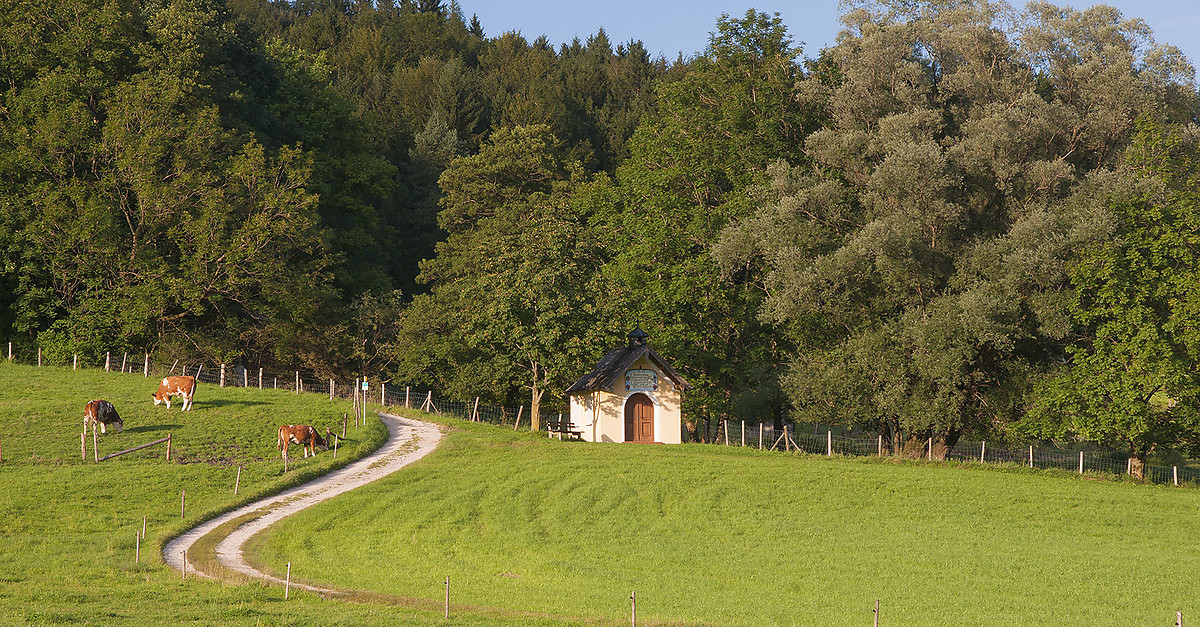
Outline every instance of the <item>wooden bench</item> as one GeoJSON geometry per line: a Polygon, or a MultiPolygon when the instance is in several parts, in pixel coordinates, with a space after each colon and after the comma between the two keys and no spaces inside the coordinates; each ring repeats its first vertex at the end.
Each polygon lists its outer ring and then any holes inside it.
{"type": "Polygon", "coordinates": [[[557,436],[561,441],[564,435],[570,440],[582,440],[582,431],[573,429],[570,420],[566,419],[559,420],[547,420],[548,437],[552,437],[557,436]]]}

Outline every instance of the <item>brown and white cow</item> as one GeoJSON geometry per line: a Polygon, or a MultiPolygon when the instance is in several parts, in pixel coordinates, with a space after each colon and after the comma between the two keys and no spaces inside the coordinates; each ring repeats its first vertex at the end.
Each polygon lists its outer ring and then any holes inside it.
{"type": "Polygon", "coordinates": [[[317,429],[308,425],[284,425],[279,428],[278,435],[278,447],[282,452],[283,460],[288,458],[288,448],[290,444],[298,444],[302,446],[305,458],[309,457],[309,451],[315,457],[316,451],[315,447],[319,447],[323,450],[328,450],[328,444],[321,436],[317,429]]]}
{"type": "Polygon", "coordinates": [[[123,422],[114,407],[109,401],[99,399],[88,402],[85,407],[84,422],[84,432],[90,424],[94,432],[97,424],[102,434],[107,434],[107,427],[112,426],[114,433],[120,433],[123,429],[123,422]]]}
{"type": "Polygon", "coordinates": [[[157,390],[153,395],[155,407],[164,401],[170,410],[172,396],[182,397],[183,401],[182,411],[191,410],[196,383],[195,377],[189,376],[169,376],[162,379],[157,390]]]}

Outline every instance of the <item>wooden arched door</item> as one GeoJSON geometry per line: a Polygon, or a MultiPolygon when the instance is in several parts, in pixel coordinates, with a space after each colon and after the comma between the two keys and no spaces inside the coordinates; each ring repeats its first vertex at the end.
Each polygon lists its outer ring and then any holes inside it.
{"type": "Polygon", "coordinates": [[[650,443],[654,442],[654,408],[653,403],[645,394],[637,393],[628,398],[625,407],[625,441],[632,442],[650,443]]]}

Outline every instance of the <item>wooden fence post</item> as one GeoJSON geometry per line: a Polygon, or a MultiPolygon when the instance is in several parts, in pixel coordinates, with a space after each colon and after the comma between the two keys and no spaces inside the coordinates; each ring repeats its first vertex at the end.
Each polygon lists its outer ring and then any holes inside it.
{"type": "Polygon", "coordinates": [[[981,441],[981,451],[980,462],[981,464],[985,462],[986,446],[986,441],[981,441]]]}
{"type": "Polygon", "coordinates": [[[333,400],[334,397],[335,385],[334,379],[331,378],[329,381],[329,400],[333,400]]]}
{"type": "Polygon", "coordinates": [[[258,387],[261,391],[263,387],[263,368],[261,367],[259,368],[258,377],[258,387]]]}
{"type": "Polygon", "coordinates": [[[181,495],[181,520],[183,520],[185,515],[186,497],[186,490],[182,490],[181,495]]]}
{"type": "Polygon", "coordinates": [[[149,370],[149,362],[148,357],[150,356],[146,352],[144,360],[144,378],[148,378],[149,370]]]}
{"type": "Polygon", "coordinates": [[[523,411],[523,404],[519,406],[519,410],[516,421],[515,421],[513,430],[516,431],[518,430],[522,415],[523,411]]]}
{"type": "Polygon", "coordinates": [[[37,363],[38,367],[42,367],[42,349],[40,346],[38,349],[38,354],[37,363]]]}
{"type": "Polygon", "coordinates": [[[287,571],[285,583],[285,600],[289,599],[290,591],[290,580],[291,562],[288,562],[287,567],[287,571]]]}
{"type": "Polygon", "coordinates": [[[77,370],[77,366],[78,356],[79,355],[75,354],[73,356],[73,370],[77,370]]]}
{"type": "Polygon", "coordinates": [[[874,615],[874,627],[879,627],[879,606],[880,602],[877,598],[875,602],[874,615]]]}
{"type": "Polygon", "coordinates": [[[243,388],[248,387],[248,369],[243,367],[243,388]]]}
{"type": "Polygon", "coordinates": [[[632,627],[636,627],[636,591],[631,591],[631,623],[632,627]]]}
{"type": "Polygon", "coordinates": [[[1029,466],[1030,468],[1034,468],[1034,460],[1033,445],[1029,445],[1029,466]]]}
{"type": "Polygon", "coordinates": [[[1084,470],[1084,453],[1081,449],[1079,460],[1079,474],[1083,474],[1084,470]]]}
{"type": "Polygon", "coordinates": [[[883,453],[882,448],[882,435],[881,433],[878,437],[878,456],[882,457],[883,453]]]}
{"type": "Polygon", "coordinates": [[[242,466],[239,465],[236,478],[235,483],[234,495],[236,496],[238,493],[240,485],[240,477],[242,470],[242,466]]]}
{"type": "Polygon", "coordinates": [[[172,443],[171,435],[169,432],[167,438],[166,461],[170,462],[172,443]]]}
{"type": "Polygon", "coordinates": [[[932,459],[932,437],[930,437],[928,443],[928,456],[927,458],[930,462],[932,459]]]}
{"type": "Polygon", "coordinates": [[[86,428],[81,434],[81,461],[86,461],[86,428]]]}
{"type": "Polygon", "coordinates": [[[12,362],[13,356],[12,341],[8,341],[8,360],[12,362]]]}
{"type": "MultiPolygon", "coordinates": [[[[471,416],[471,422],[477,422],[478,416],[478,410],[479,402],[480,398],[477,396],[475,400],[471,416]]],[[[407,404],[407,390],[406,392],[406,406],[407,404]]]]}
{"type": "Polygon", "coordinates": [[[219,387],[224,389],[225,385],[225,379],[226,365],[223,363],[220,364],[219,383],[219,387]]]}
{"type": "Polygon", "coordinates": [[[121,369],[121,372],[124,373],[125,371],[126,366],[128,358],[128,354],[127,351],[123,353],[123,357],[121,369]]]}
{"type": "Polygon", "coordinates": [[[106,352],[105,371],[108,372],[110,371],[110,365],[111,359],[110,352],[106,352]]]}
{"type": "Polygon", "coordinates": [[[1132,473],[1132,458],[1128,458],[1127,465],[1127,474],[1131,475],[1132,473]]]}
{"type": "Polygon", "coordinates": [[[298,394],[300,390],[300,380],[299,375],[297,370],[295,373],[295,385],[294,389],[296,394],[298,394]]]}
{"type": "Polygon", "coordinates": [[[1176,487],[1179,485],[1178,480],[1178,470],[1177,466],[1173,466],[1173,483],[1176,487]]]}
{"type": "Polygon", "coordinates": [[[98,464],[98,445],[96,433],[97,430],[94,424],[92,428],[93,439],[93,443],[94,461],[98,464]]]}
{"type": "Polygon", "coordinates": [[[449,607],[450,585],[450,581],[449,576],[446,576],[445,581],[445,592],[444,615],[447,620],[449,617],[449,607]]]}
{"type": "Polygon", "coordinates": [[[405,408],[408,409],[410,408],[410,387],[406,385],[405,398],[405,408]]]}
{"type": "Polygon", "coordinates": [[[381,398],[380,402],[381,406],[386,406],[386,384],[381,379],[380,384],[380,388],[381,398]]]}
{"type": "Polygon", "coordinates": [[[745,421],[743,418],[741,421],[741,445],[744,449],[745,445],[745,421]]]}
{"type": "Polygon", "coordinates": [[[832,456],[832,439],[831,430],[827,430],[827,456],[832,456]]]}
{"type": "Polygon", "coordinates": [[[758,441],[759,439],[758,446],[759,450],[762,450],[763,446],[763,423],[760,421],[758,425],[758,441]]]}
{"type": "Polygon", "coordinates": [[[141,537],[135,529],[135,564],[139,563],[140,559],[140,543],[141,537]]]}

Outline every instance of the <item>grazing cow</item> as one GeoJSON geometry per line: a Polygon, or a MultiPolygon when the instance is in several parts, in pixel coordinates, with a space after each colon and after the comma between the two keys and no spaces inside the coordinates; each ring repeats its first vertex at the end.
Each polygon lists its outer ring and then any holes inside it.
{"type": "Polygon", "coordinates": [[[182,397],[183,401],[182,411],[191,410],[196,383],[195,377],[189,376],[169,376],[162,379],[157,390],[153,395],[155,407],[164,401],[170,410],[172,396],[182,397]]]}
{"type": "Polygon", "coordinates": [[[282,452],[282,456],[285,461],[288,457],[287,451],[290,444],[298,444],[303,447],[305,459],[309,456],[310,449],[315,458],[316,446],[328,451],[328,444],[314,427],[307,425],[284,425],[279,428],[278,435],[278,447],[282,452]]]}
{"type": "Polygon", "coordinates": [[[98,399],[88,402],[85,407],[84,424],[84,432],[90,424],[94,432],[98,424],[102,434],[107,434],[107,426],[112,426],[115,433],[120,433],[123,429],[123,422],[114,407],[109,401],[98,399]]]}

